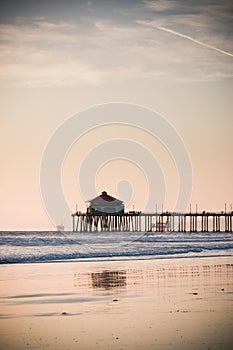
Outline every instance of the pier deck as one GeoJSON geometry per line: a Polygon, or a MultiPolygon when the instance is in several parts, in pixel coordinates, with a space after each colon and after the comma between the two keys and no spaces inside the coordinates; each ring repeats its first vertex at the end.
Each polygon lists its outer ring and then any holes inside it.
{"type": "Polygon", "coordinates": [[[122,214],[113,214],[93,215],[86,213],[77,212],[72,214],[73,220],[73,232],[100,232],[108,231],[131,232],[209,232],[232,232],[232,222],[233,212],[225,212],[215,213],[211,212],[181,213],[168,212],[154,213],[148,213],[134,212],[135,211],[122,214]]]}

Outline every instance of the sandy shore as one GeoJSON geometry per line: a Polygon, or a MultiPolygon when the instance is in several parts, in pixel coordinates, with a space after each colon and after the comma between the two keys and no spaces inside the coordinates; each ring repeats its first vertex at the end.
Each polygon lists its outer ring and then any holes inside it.
{"type": "Polygon", "coordinates": [[[182,259],[111,262],[82,262],[0,265],[0,296],[1,300],[0,321],[0,349],[40,349],[44,348],[55,349],[146,349],[175,349],[180,350],[233,349],[233,258],[220,258],[182,259]]]}

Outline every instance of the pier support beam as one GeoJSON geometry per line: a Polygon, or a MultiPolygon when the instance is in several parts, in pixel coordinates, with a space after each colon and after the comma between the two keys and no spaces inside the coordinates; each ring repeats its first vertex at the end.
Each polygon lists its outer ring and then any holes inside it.
{"type": "Polygon", "coordinates": [[[185,213],[145,213],[126,213],[122,215],[113,214],[99,215],[93,215],[77,212],[79,213],[72,214],[73,228],[73,232],[92,232],[117,231],[122,232],[126,231],[133,232],[189,232],[207,232],[210,230],[213,232],[232,232],[232,220],[233,213],[185,213]]]}

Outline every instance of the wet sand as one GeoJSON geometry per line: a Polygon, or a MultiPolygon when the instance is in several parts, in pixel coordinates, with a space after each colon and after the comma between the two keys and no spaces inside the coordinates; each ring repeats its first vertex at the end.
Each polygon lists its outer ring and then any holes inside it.
{"type": "Polygon", "coordinates": [[[233,258],[198,258],[130,261],[80,262],[0,265],[0,297],[1,301],[0,318],[0,349],[79,349],[141,349],[175,349],[180,350],[233,349],[233,258]]]}

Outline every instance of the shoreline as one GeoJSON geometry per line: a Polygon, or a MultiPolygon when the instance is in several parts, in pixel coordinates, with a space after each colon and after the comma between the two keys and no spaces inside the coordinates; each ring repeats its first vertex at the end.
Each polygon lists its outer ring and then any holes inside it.
{"type": "Polygon", "coordinates": [[[126,262],[135,261],[146,261],[168,260],[191,259],[205,259],[228,258],[232,258],[233,260],[233,255],[205,255],[206,256],[193,255],[187,256],[187,254],[180,256],[179,254],[169,255],[164,254],[159,256],[158,255],[130,256],[129,255],[123,256],[104,257],[82,258],[67,259],[49,260],[43,260],[33,261],[11,262],[0,262],[0,266],[11,265],[18,265],[41,264],[48,264],[55,263],[59,264],[66,263],[88,263],[109,262],[118,262],[128,261],[126,262]]]}
{"type": "Polygon", "coordinates": [[[0,326],[0,347],[6,350],[41,349],[45,347],[58,350],[79,348],[83,350],[101,349],[145,350],[149,349],[198,350],[218,349],[231,350],[233,343],[232,329],[233,325],[233,308],[232,304],[233,286],[233,257],[206,258],[189,258],[116,261],[77,262],[17,264],[5,264],[0,266],[0,297],[1,303],[0,326]]]}

